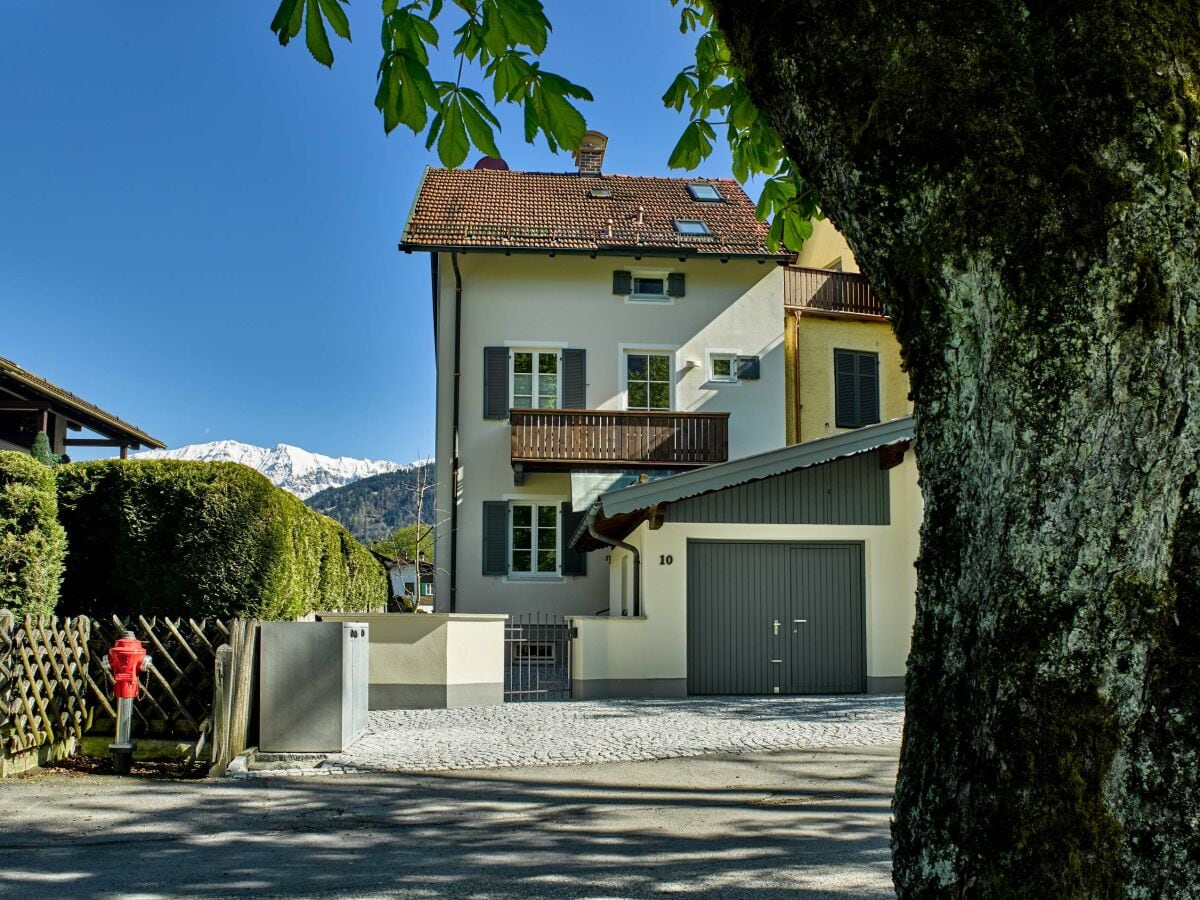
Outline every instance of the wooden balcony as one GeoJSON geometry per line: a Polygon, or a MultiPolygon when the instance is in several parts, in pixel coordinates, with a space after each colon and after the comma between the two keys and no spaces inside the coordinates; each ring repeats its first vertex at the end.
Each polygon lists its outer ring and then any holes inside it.
{"type": "Polygon", "coordinates": [[[565,410],[557,409],[514,409],[510,411],[511,435],[511,461],[518,479],[523,471],[552,471],[583,467],[614,467],[687,469],[728,460],[728,412],[707,413],[660,411],[565,410]]]}
{"type": "Polygon", "coordinates": [[[888,315],[884,303],[868,284],[866,278],[860,274],[793,266],[784,269],[784,302],[786,307],[794,308],[804,314],[808,313],[838,317],[885,319],[888,315]]]}

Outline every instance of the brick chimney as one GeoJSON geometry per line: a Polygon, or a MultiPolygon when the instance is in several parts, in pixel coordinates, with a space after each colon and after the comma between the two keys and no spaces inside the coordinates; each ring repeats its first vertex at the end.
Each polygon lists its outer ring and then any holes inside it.
{"type": "Polygon", "coordinates": [[[602,133],[595,131],[587,131],[583,137],[579,147],[574,154],[574,158],[578,165],[578,170],[580,175],[597,176],[601,174],[608,138],[602,133]]]}

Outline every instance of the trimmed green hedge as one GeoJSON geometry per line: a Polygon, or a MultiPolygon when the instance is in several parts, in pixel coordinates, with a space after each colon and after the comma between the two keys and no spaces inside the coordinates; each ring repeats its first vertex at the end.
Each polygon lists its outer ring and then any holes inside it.
{"type": "Polygon", "coordinates": [[[63,574],[66,540],[64,530],[57,520],[57,503],[54,472],[26,453],[0,450],[0,606],[17,614],[52,614],[55,610],[63,574]]]}
{"type": "Polygon", "coordinates": [[[58,468],[59,515],[70,541],[60,612],[86,615],[249,616],[264,619],[291,619],[318,610],[364,611],[385,606],[389,593],[386,574],[379,562],[337,523],[309,509],[301,500],[271,484],[263,475],[241,464],[166,460],[104,461],[67,464],[58,468]]]}

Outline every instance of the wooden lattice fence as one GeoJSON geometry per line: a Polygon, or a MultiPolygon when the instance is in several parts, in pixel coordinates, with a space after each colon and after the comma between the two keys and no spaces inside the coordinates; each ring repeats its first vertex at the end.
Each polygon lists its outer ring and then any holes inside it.
{"type": "Polygon", "coordinates": [[[91,725],[90,699],[94,685],[90,684],[89,659],[90,622],[87,618],[15,617],[9,611],[0,611],[0,754],[13,756],[81,738],[91,725]]]}
{"type": "Polygon", "coordinates": [[[92,700],[96,707],[94,731],[111,732],[115,718],[110,674],[102,662],[112,644],[128,630],[142,641],[154,664],[142,678],[142,689],[134,705],[134,734],[146,737],[196,738],[208,728],[212,710],[216,649],[230,640],[230,624],[213,618],[204,620],[132,617],[122,618],[114,615],[110,621],[92,623],[90,646],[91,650],[92,700]]]}

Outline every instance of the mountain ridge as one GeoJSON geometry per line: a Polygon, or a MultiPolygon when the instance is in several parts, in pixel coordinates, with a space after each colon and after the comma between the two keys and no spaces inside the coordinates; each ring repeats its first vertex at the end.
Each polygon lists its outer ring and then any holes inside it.
{"type": "Polygon", "coordinates": [[[191,444],[169,450],[153,450],[134,454],[137,459],[174,459],[208,461],[227,461],[241,463],[257,470],[276,485],[306,500],[323,491],[347,486],[366,478],[394,472],[412,472],[427,462],[398,463],[393,461],[361,459],[346,456],[334,457],[312,452],[282,442],[271,448],[226,439],[199,444],[191,444]]]}

